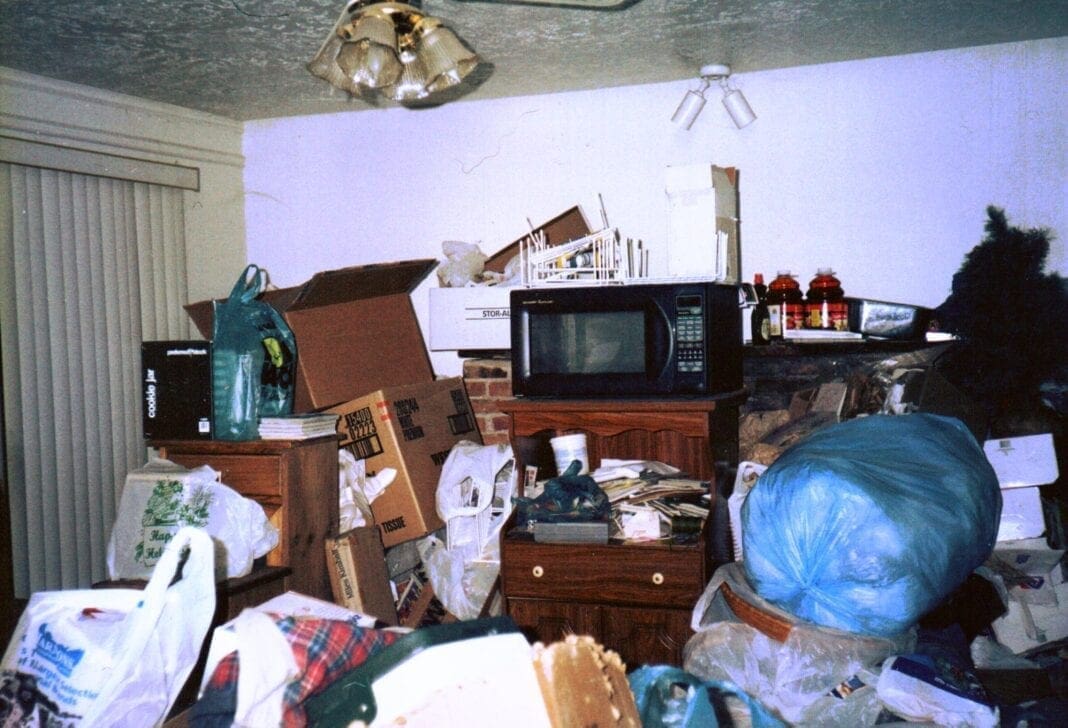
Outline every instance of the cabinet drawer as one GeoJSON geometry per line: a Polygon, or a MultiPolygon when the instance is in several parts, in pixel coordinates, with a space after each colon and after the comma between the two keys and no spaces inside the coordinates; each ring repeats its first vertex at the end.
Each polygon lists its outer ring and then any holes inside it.
{"type": "Polygon", "coordinates": [[[703,589],[706,581],[703,555],[700,546],[684,547],[624,544],[616,545],[548,544],[505,538],[502,544],[502,589],[507,598],[522,597],[561,600],[592,601],[607,603],[691,608],[703,589]]]}
{"type": "Polygon", "coordinates": [[[182,452],[172,448],[167,451],[167,458],[190,469],[206,464],[221,473],[222,482],[247,497],[258,498],[263,497],[273,501],[272,497],[281,499],[283,488],[283,469],[281,457],[257,455],[224,455],[216,454],[208,455],[196,452],[182,452]]]}

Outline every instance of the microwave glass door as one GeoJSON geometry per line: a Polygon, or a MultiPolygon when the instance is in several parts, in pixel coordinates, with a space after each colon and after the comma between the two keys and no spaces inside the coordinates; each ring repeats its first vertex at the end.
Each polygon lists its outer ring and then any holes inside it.
{"type": "Polygon", "coordinates": [[[532,312],[530,318],[530,372],[540,375],[595,374],[644,374],[646,370],[645,312],[640,310],[626,311],[592,311],[561,313],[532,312]]]}

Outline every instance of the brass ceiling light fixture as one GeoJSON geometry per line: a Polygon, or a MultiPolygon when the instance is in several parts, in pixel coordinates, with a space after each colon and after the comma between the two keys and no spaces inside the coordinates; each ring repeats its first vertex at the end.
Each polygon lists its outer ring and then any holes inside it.
{"type": "Polygon", "coordinates": [[[549,6],[565,8],[601,10],[620,10],[634,4],[640,0],[460,0],[467,2],[495,2],[501,4],[512,4],[538,6],[549,6]]]}
{"type": "Polygon", "coordinates": [[[459,84],[480,62],[479,56],[467,47],[441,19],[423,14],[416,4],[355,0],[346,5],[330,33],[307,67],[309,72],[358,97],[373,91],[397,102],[410,102],[424,99],[434,93],[459,84]]]}

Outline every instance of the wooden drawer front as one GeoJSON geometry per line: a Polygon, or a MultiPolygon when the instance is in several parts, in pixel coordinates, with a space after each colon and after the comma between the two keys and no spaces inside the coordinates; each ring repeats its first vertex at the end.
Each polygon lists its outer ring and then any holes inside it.
{"type": "Polygon", "coordinates": [[[283,473],[281,457],[258,455],[228,455],[180,452],[172,448],[166,452],[168,459],[190,468],[206,464],[221,473],[222,482],[247,497],[272,497],[281,498],[282,494],[283,473]]]}
{"type": "Polygon", "coordinates": [[[699,548],[662,548],[658,547],[566,544],[546,544],[504,539],[502,556],[502,583],[505,596],[640,605],[669,606],[691,608],[704,587],[703,560],[699,548]]]}

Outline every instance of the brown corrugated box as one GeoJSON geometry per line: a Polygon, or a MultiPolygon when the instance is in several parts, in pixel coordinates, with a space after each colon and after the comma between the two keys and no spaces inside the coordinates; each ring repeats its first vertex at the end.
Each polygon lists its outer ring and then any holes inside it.
{"type": "MultiPolygon", "coordinates": [[[[578,206],[574,206],[541,225],[532,232],[544,232],[547,245],[552,246],[558,245],[587,236],[592,232],[589,227],[581,210],[578,206]]],[[[503,273],[508,262],[519,253],[520,242],[529,236],[525,235],[491,255],[485,262],[484,269],[491,272],[503,273]]]]}
{"type": "Polygon", "coordinates": [[[462,378],[456,378],[384,388],[329,409],[331,413],[339,414],[340,445],[365,462],[367,476],[376,475],[386,467],[397,470],[397,476],[370,505],[385,547],[421,537],[445,525],[437,514],[435,498],[443,463],[453,446],[463,440],[482,443],[462,378]]]}
{"type": "MultiPolygon", "coordinates": [[[[409,293],[439,264],[435,259],[421,259],[410,261],[364,265],[318,273],[301,286],[264,292],[261,297],[281,313],[297,338],[298,368],[294,411],[305,412],[331,406],[384,387],[433,380],[433,370],[409,293]]],[[[186,310],[202,335],[210,341],[213,333],[213,302],[209,300],[187,305],[186,310]]]]}
{"type": "Polygon", "coordinates": [[[326,550],[333,596],[336,603],[359,613],[372,616],[389,625],[396,625],[398,621],[379,531],[372,526],[363,526],[352,529],[326,541],[326,550]]]}

